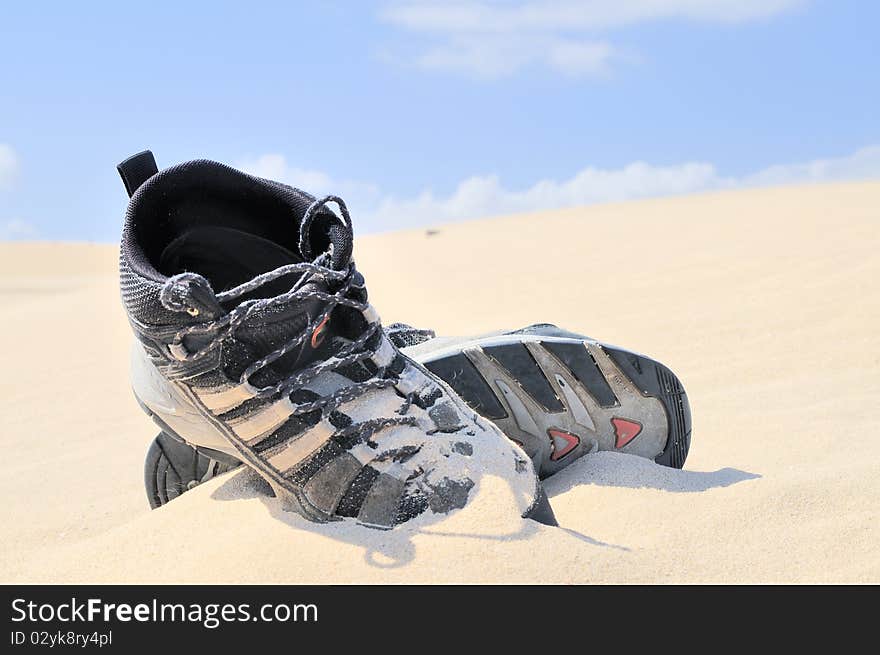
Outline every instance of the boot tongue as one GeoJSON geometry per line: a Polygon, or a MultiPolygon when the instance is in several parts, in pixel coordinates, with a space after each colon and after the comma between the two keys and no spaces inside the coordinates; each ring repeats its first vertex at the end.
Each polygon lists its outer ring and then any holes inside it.
{"type": "MultiPolygon", "coordinates": [[[[276,306],[254,314],[235,331],[233,350],[244,349],[241,364],[236,365],[235,358],[231,358],[227,373],[233,379],[240,377],[241,373],[256,360],[282,347],[288,342],[301,335],[310,323],[317,319],[323,308],[323,302],[313,299],[276,306]]],[[[294,371],[317,359],[316,351],[312,344],[311,335],[305,335],[301,344],[270,365],[257,372],[251,379],[253,385],[260,387],[276,383],[294,371]]],[[[310,282],[304,289],[316,286],[310,282]]]]}
{"type": "MultiPolygon", "coordinates": [[[[286,343],[298,337],[326,311],[326,301],[316,298],[307,298],[288,303],[275,305],[254,314],[236,330],[235,348],[242,348],[240,360],[241,364],[228,367],[227,373],[234,381],[254,361],[282,347],[286,343]]],[[[333,313],[333,319],[317,327],[309,334],[303,336],[301,344],[273,363],[254,374],[251,379],[252,384],[259,387],[275,384],[292,373],[330,355],[335,349],[333,336],[349,331],[349,321],[343,320],[347,308],[337,308],[333,313]]],[[[331,252],[330,266],[336,270],[345,270],[351,258],[352,242],[351,233],[332,212],[322,213],[311,225],[308,235],[315,253],[331,252]]],[[[263,272],[272,270],[286,264],[303,262],[303,258],[272,242],[260,243],[259,269],[250,279],[263,272]]],[[[299,277],[292,274],[279,279],[256,290],[252,295],[256,298],[270,298],[288,292],[299,277]]],[[[316,291],[327,293],[332,291],[324,280],[314,280],[300,287],[301,292],[316,291]]]]}
{"type": "MultiPolygon", "coordinates": [[[[220,293],[250,280],[263,273],[290,264],[303,262],[302,257],[277,243],[254,234],[231,228],[214,226],[196,226],[175,238],[161,253],[160,266],[163,271],[196,271],[208,280],[215,292],[220,293]]],[[[274,351],[301,333],[322,311],[323,303],[315,298],[270,307],[254,314],[236,330],[235,339],[227,343],[226,374],[235,381],[253,361],[274,351]]],[[[254,376],[254,384],[265,386],[277,382],[289,371],[304,364],[311,347],[310,339],[306,339],[302,347],[295,349],[254,376]]],[[[222,303],[227,311],[246,300],[275,297],[290,290],[301,274],[296,273],[276,279],[239,298],[222,303]]],[[[195,337],[184,345],[194,348],[204,345],[195,337]]],[[[304,289],[317,288],[315,283],[309,283],[304,289]]]]}
{"type": "MultiPolygon", "coordinates": [[[[160,266],[163,271],[195,271],[209,280],[213,289],[218,293],[231,289],[260,275],[285,265],[304,262],[302,256],[273,241],[254,234],[231,228],[214,226],[197,226],[186,231],[171,242],[162,252],[160,266]]],[[[235,381],[256,360],[276,350],[300,335],[326,308],[325,302],[315,297],[282,304],[278,304],[254,313],[235,330],[235,338],[226,343],[224,357],[227,377],[235,381]]],[[[328,346],[337,330],[344,327],[340,321],[330,322],[304,337],[300,345],[273,363],[254,374],[250,382],[259,387],[275,384],[292,372],[328,355],[328,346]]],[[[319,215],[311,225],[309,237],[314,252],[331,252],[331,267],[343,271],[350,261],[352,245],[351,232],[327,209],[319,215]]],[[[289,291],[300,277],[300,273],[293,273],[262,285],[248,294],[224,303],[227,312],[245,300],[275,297],[289,291]]],[[[327,284],[322,281],[312,281],[302,287],[302,291],[314,290],[328,292],[327,284]]]]}

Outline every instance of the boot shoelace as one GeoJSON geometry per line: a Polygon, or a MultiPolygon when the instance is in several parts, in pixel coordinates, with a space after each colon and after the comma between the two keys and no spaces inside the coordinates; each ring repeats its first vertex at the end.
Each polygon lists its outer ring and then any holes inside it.
{"type": "MultiPolygon", "coordinates": [[[[225,302],[237,299],[276,279],[292,274],[301,274],[290,290],[272,298],[252,299],[240,303],[219,318],[188,326],[176,332],[169,349],[180,354],[176,358],[182,362],[191,362],[202,358],[219,348],[225,340],[232,338],[239,327],[257,313],[277,306],[317,299],[324,304],[321,312],[291,339],[275,350],[251,363],[240,376],[239,382],[257,399],[288,396],[295,416],[321,409],[324,415],[371,390],[393,387],[398,377],[386,367],[380,368],[366,380],[346,385],[333,393],[307,402],[294,402],[289,396],[310,383],[323,373],[355,365],[371,357],[376,352],[365,346],[381,327],[379,323],[370,323],[357,338],[341,346],[332,356],[314,363],[272,385],[259,388],[250,383],[251,377],[313,337],[337,306],[345,306],[364,313],[370,304],[347,297],[352,287],[355,270],[353,262],[348,262],[345,271],[330,267],[331,253],[324,252],[312,261],[286,265],[260,275],[234,288],[215,295],[218,302],[225,302]],[[189,352],[183,345],[183,338],[195,334],[213,336],[206,344],[189,352]],[[328,293],[306,285],[313,281],[324,281],[336,284],[336,291],[328,293]]],[[[169,278],[159,295],[164,306],[173,311],[186,310],[192,317],[200,314],[198,309],[185,303],[193,286],[209,286],[203,277],[186,271],[169,278]]],[[[413,402],[413,393],[409,393],[394,417],[372,419],[348,426],[335,434],[342,436],[358,432],[371,434],[382,428],[397,425],[416,425],[417,418],[405,415],[413,402]]],[[[334,195],[312,203],[300,224],[300,249],[308,254],[311,250],[306,246],[309,228],[317,211],[329,202],[337,202],[342,212],[345,226],[350,230],[350,220],[344,202],[334,195]]]]}

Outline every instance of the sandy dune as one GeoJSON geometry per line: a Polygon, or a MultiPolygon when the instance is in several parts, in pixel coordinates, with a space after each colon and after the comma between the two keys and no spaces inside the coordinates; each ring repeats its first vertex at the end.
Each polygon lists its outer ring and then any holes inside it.
{"type": "Polygon", "coordinates": [[[732,192],[576,209],[442,226],[434,236],[420,230],[358,238],[356,258],[385,322],[402,320],[453,334],[548,321],[650,354],[673,368],[689,390],[694,419],[694,443],[684,472],[623,455],[602,454],[584,459],[547,483],[562,529],[549,528],[503,514],[508,490],[502,480],[485,480],[474,505],[430,526],[381,532],[348,524],[314,525],[278,510],[259,479],[244,471],[221,477],[154,512],[149,511],[141,481],[144,451],[155,430],[136,405],[127,386],[128,329],[118,299],[113,245],[0,244],[1,443],[5,461],[0,482],[0,582],[379,582],[880,581],[880,182],[732,192]]]}

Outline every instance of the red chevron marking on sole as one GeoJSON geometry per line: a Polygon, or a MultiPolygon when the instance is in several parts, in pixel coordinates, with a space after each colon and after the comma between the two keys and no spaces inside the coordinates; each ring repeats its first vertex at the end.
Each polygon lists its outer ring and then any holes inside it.
{"type": "Polygon", "coordinates": [[[611,422],[615,430],[616,440],[615,446],[618,450],[631,442],[641,433],[643,427],[640,423],[628,419],[618,418],[611,418],[611,422]]]}
{"type": "Polygon", "coordinates": [[[553,451],[550,458],[552,461],[556,461],[564,457],[580,444],[580,437],[560,430],[550,428],[548,432],[553,445],[553,451]],[[558,447],[561,443],[562,447],[558,447]]]}

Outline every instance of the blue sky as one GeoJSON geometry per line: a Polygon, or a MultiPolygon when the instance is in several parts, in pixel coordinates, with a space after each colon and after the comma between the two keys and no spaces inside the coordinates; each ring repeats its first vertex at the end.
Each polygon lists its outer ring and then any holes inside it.
{"type": "Polygon", "coordinates": [[[339,192],[350,201],[359,233],[542,208],[752,185],[880,177],[880,2],[806,0],[593,0],[581,2],[214,2],[4,2],[0,22],[0,238],[117,240],[125,198],[114,168],[117,161],[145,147],[153,149],[161,166],[203,156],[222,161],[320,193],[339,192]]]}

